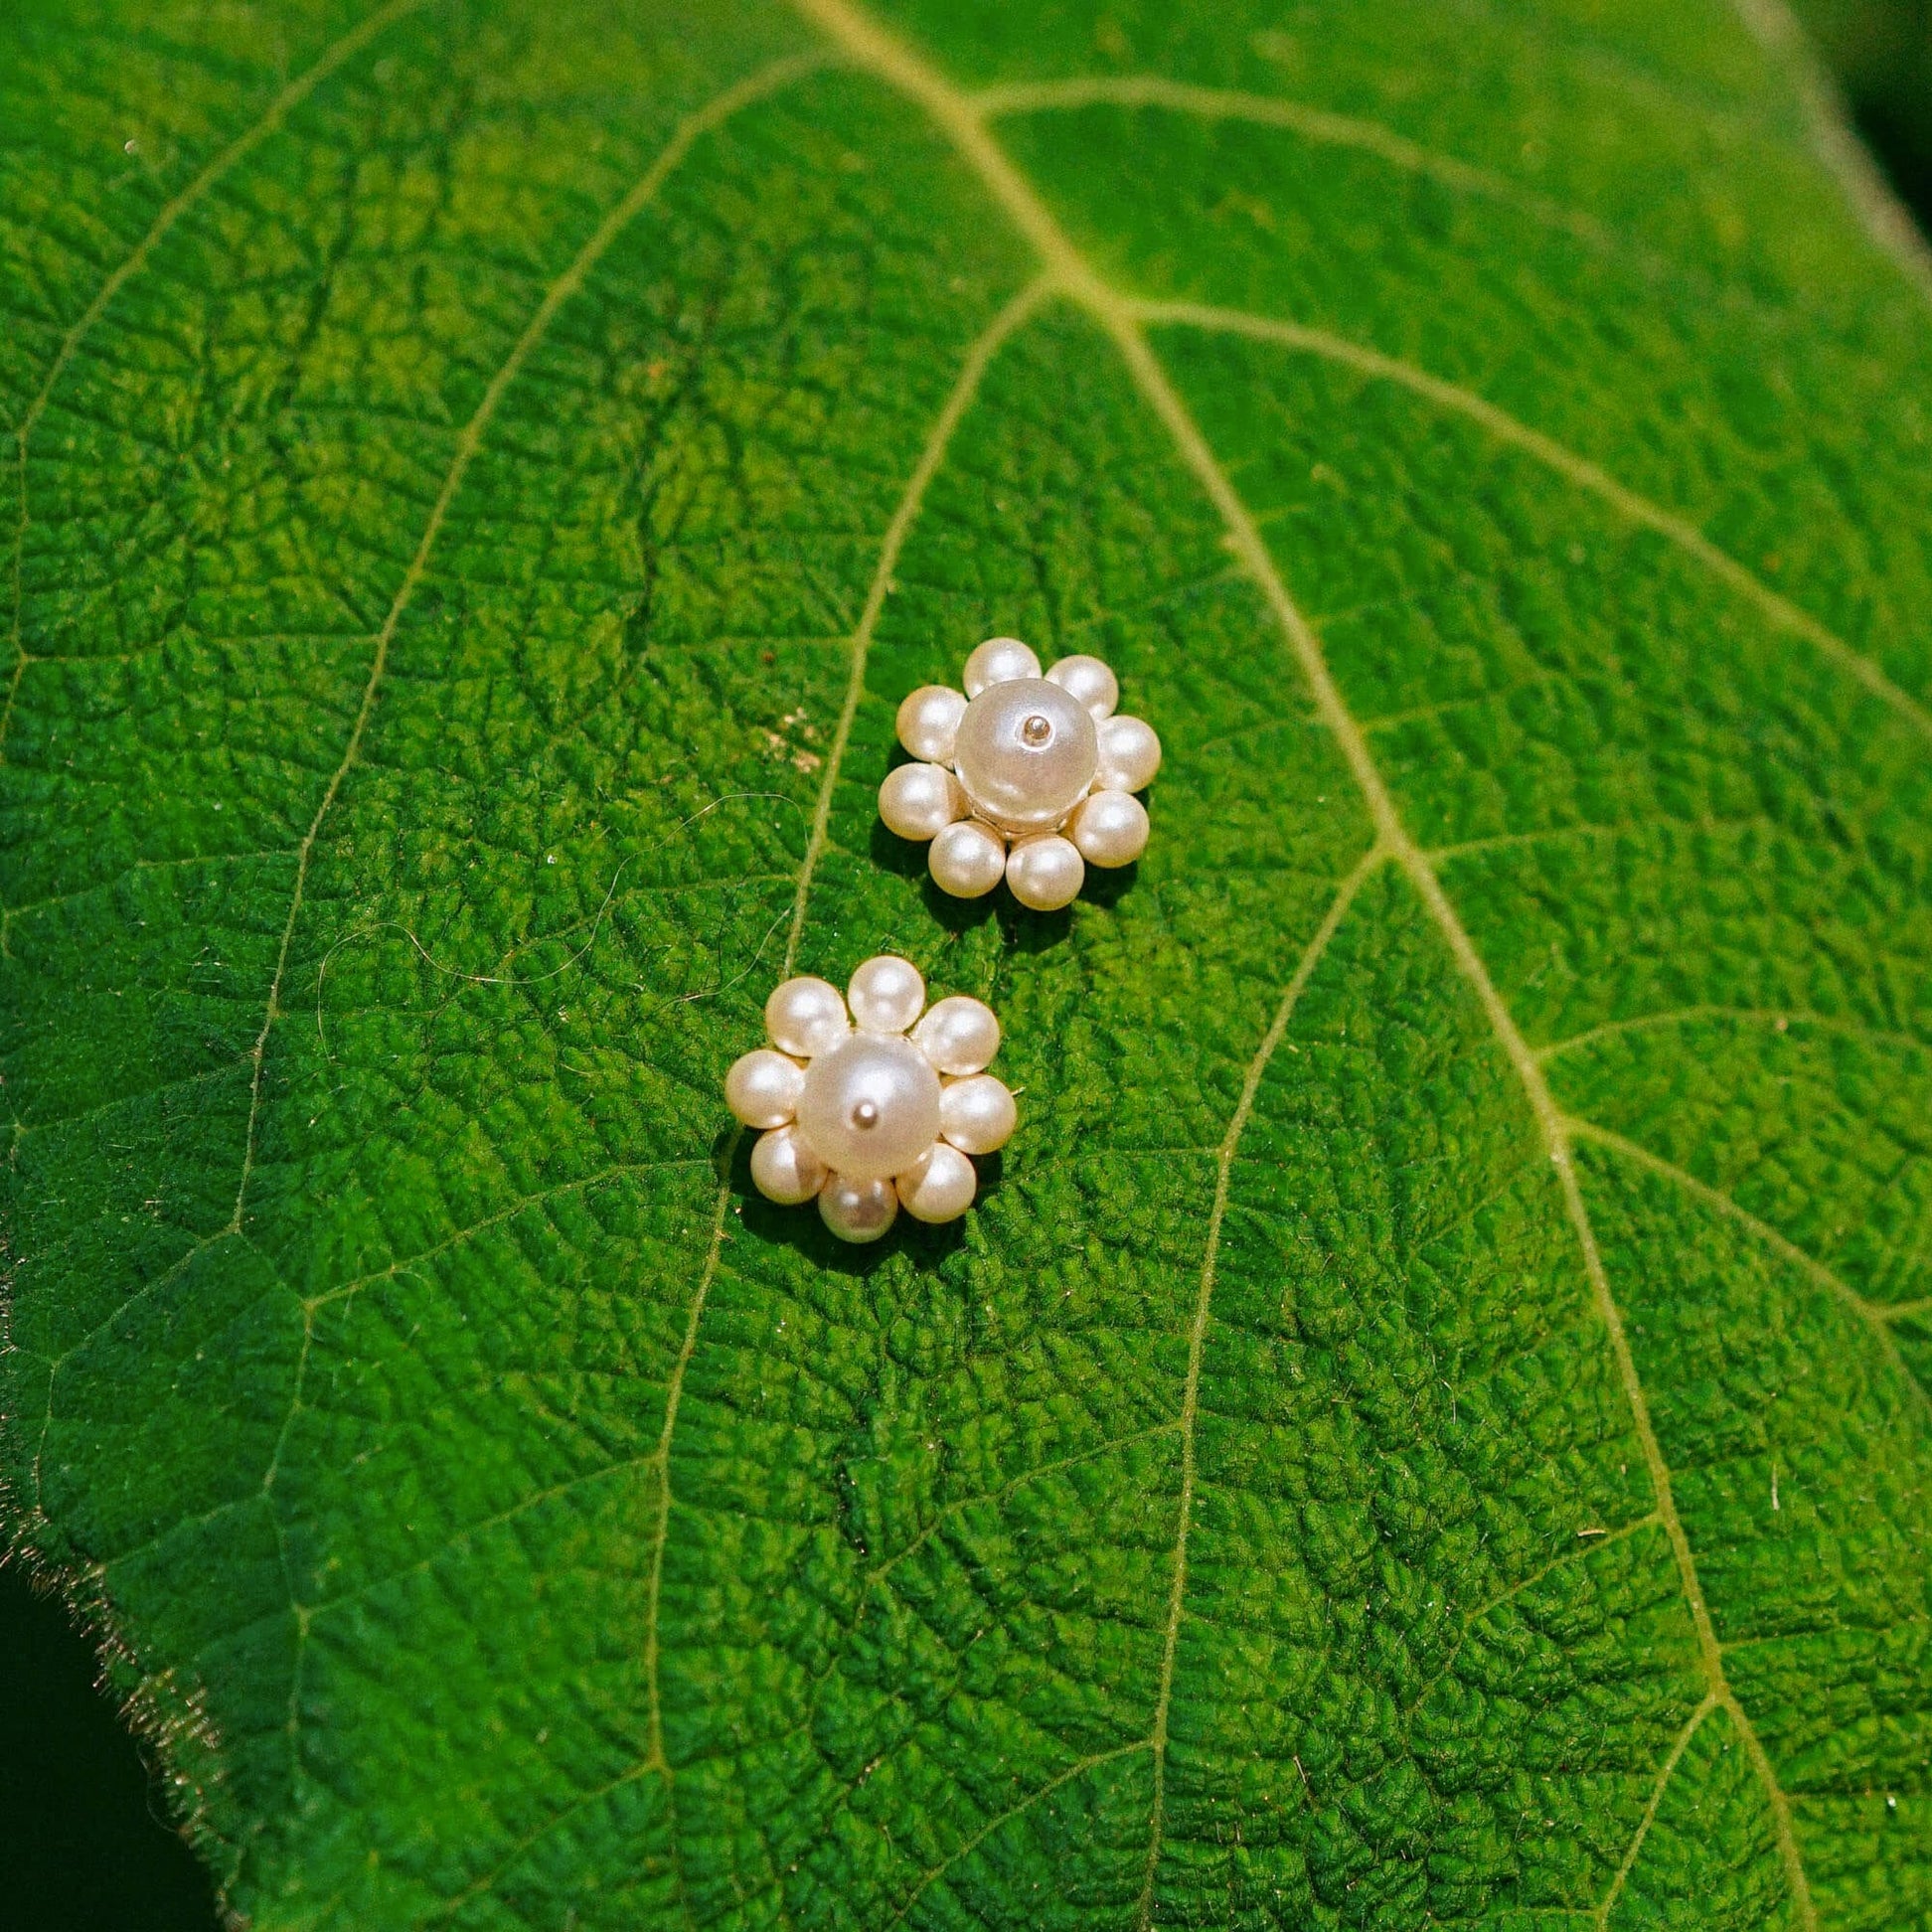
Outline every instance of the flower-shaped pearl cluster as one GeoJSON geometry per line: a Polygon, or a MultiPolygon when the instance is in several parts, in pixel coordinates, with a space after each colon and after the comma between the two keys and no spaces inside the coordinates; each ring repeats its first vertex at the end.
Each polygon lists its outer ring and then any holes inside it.
{"type": "Polygon", "coordinates": [[[728,1070],[724,1090],[731,1112],[746,1127],[765,1129],[751,1151],[751,1175],[760,1192],[775,1203],[797,1205],[816,1197],[822,1218],[835,1235],[855,1243],[875,1240],[886,1233],[901,1207],[918,1220],[940,1224],[962,1215],[975,1198],[978,1176],[969,1155],[991,1154],[1005,1144],[1016,1124],[1015,1096],[985,1069],[1001,1042],[999,1023],[989,1007],[967,996],[946,997],[924,1012],[924,979],[908,961],[881,954],[856,970],[845,998],[825,979],[798,976],[777,986],[764,1009],[769,1046],[744,1054],[728,1070]]]}
{"type": "Polygon", "coordinates": [[[900,704],[895,724],[900,742],[916,761],[893,769],[880,788],[880,815],[891,832],[930,844],[928,866],[936,885],[955,897],[981,897],[1006,878],[1016,898],[1036,910],[1057,910],[1079,894],[1087,865],[1120,868],[1138,859],[1149,840],[1149,815],[1135,794],[1153,781],[1162,756],[1158,735],[1140,719],[1115,715],[1119,694],[1116,676],[1100,659],[1082,654],[1061,658],[1043,674],[1037,654],[1018,639],[996,638],[979,645],[965,666],[965,694],[939,685],[916,689],[900,704]]]}

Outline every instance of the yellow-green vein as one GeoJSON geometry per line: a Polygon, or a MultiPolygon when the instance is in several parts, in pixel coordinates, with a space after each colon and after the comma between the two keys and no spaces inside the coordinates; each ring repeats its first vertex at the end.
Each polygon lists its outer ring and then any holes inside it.
{"type": "Polygon", "coordinates": [[[1541,1069],[1426,856],[1405,826],[1360,725],[1346,705],[1320,642],[1286,588],[1259,529],[1146,339],[1137,306],[1108,285],[1073,245],[1039,196],[992,137],[969,99],[918,55],[847,0],[793,0],[796,6],[860,64],[924,108],[1055,277],[1111,337],[1131,376],[1221,518],[1231,547],[1262,592],[1365,800],[1381,844],[1411,882],[1473,989],[1524,1091],[1540,1140],[1553,1169],[1624,1391],[1697,1634],[1699,1658],[1708,1689],[1729,1710],[1769,1797],[1780,1851],[1803,1932],[1816,1932],[1818,1919],[1798,1847],[1790,1805],[1750,1720],[1731,1690],[1644,1390],[1578,1183],[1565,1123],[1541,1069]]]}
{"type": "Polygon", "coordinates": [[[1752,603],[1777,627],[1805,640],[1932,740],[1932,711],[1893,682],[1879,666],[1848,644],[1821,621],[1765,583],[1715,545],[1689,520],[1652,502],[1558,441],[1523,422],[1480,396],[1400,360],[1326,331],[1275,318],[1191,302],[1135,301],[1131,311],[1143,325],[1182,326],[1239,335],[1338,363],[1371,379],[1391,383],[1473,422],[1500,441],[1518,449],[1610,506],[1621,517],[1664,538],[1752,603]]]}
{"type": "MultiPolygon", "coordinates": [[[[359,753],[382,682],[389,649],[399,624],[422,578],[450,506],[504,397],[564,306],[579,291],[592,269],[626,228],[644,211],[698,140],[746,106],[826,65],[823,55],[803,55],[775,61],[724,90],[681,121],[654,161],[603,219],[563,272],[552,282],[460,433],[418,543],[394,595],[374,646],[370,670],[348,740],[298,850],[296,874],[261,1026],[251,1049],[250,1095],[241,1176],[227,1233],[242,1233],[247,1190],[253,1164],[266,1046],[275,1022],[311,855],[327,815],[359,753]]],[[[276,1460],[291,1419],[300,1408],[313,1331],[313,1307],[307,1308],[288,1411],[276,1441],[276,1460]]],[[[278,1546],[286,1543],[281,1524],[271,1508],[270,1517],[278,1546]]],[[[293,1745],[298,1713],[291,1693],[289,1720],[293,1745]]],[[[304,1645],[298,1640],[293,1668],[298,1683],[304,1645]]],[[[307,1618],[297,1604],[298,1638],[306,1636],[307,1618]]],[[[300,1756],[292,1757],[297,1777],[300,1756]]]]}
{"type": "MultiPolygon", "coordinates": [[[[868,593],[850,642],[846,694],[826,760],[800,872],[781,977],[789,977],[795,964],[817,869],[828,838],[832,806],[858,708],[863,696],[871,642],[900,552],[959,424],[974,400],[992,360],[1051,289],[1048,277],[1031,282],[1004,306],[968,350],[884,534],[868,593]]],[[[708,1252],[690,1307],[685,1335],[668,1386],[662,1435],[656,1456],[658,1500],[646,1603],[645,1659],[652,1759],[668,1773],[662,1736],[660,1673],[662,1579],[673,1504],[670,1458],[686,1373],[697,1340],[699,1327],[722,1257],[731,1197],[730,1166],[740,1137],[734,1137],[720,1164],[708,1252]]]]}
{"type": "Polygon", "coordinates": [[[1865,1324],[1906,1388],[1914,1393],[1922,1406],[1932,1409],[1932,1395],[1912,1372],[1891,1330],[1892,1311],[1867,1299],[1827,1265],[1770,1224],[1747,1210],[1725,1192],[1706,1183],[1640,1144],[1594,1122],[1569,1116],[1564,1124],[1571,1139],[1591,1143],[1655,1175],[1743,1227],[1756,1241],[1830,1291],[1865,1324]]]}
{"type": "Polygon", "coordinates": [[[1375,842],[1341,883],[1326,913],[1301,954],[1245,1073],[1241,1090],[1216,1155],[1215,1183],[1190,1336],[1181,1414],[1182,1471],[1170,1588],[1150,1745],[1153,1756],[1153,1786],[1148,1845],[1137,1918],[1143,1932],[1152,1924],[1154,1891],[1164,1820],[1168,1727],[1187,1579],[1187,1560],[1197,1478],[1197,1432],[1201,1376],[1220,1243],[1237,1150],[1250,1118],[1263,1077],[1286,1033],[1301,996],[1366,879],[1391,855],[1383,842],[1375,842]]]}

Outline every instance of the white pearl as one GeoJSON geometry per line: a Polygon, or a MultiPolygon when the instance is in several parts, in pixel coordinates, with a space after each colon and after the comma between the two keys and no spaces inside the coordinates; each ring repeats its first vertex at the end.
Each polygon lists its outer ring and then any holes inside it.
{"type": "Polygon", "coordinates": [[[884,1178],[861,1180],[834,1173],[818,1195],[819,1211],[826,1226],[839,1238],[856,1243],[872,1242],[884,1236],[895,1219],[899,1204],[891,1182],[884,1178]]]}
{"type": "Polygon", "coordinates": [[[902,1035],[919,1017],[925,1001],[925,984],[920,974],[908,961],[893,955],[879,955],[863,963],[853,975],[848,988],[848,1003],[858,1028],[869,1035],[902,1035]]]}
{"type": "Polygon", "coordinates": [[[941,1131],[945,1140],[966,1154],[989,1154],[1003,1146],[1016,1129],[1017,1110],[1013,1094],[998,1078],[984,1073],[946,1083],[940,1102],[941,1131]]]}
{"type": "Polygon", "coordinates": [[[1162,759],[1161,742],[1152,727],[1136,717],[1113,717],[1103,721],[1098,729],[1097,780],[1102,788],[1135,792],[1145,787],[1155,777],[1162,759]]]}
{"type": "Polygon", "coordinates": [[[928,685],[916,689],[901,702],[896,715],[895,727],[898,741],[915,759],[938,764],[950,763],[958,724],[968,702],[961,692],[945,687],[928,685]]]}
{"type": "Polygon", "coordinates": [[[905,839],[920,841],[931,839],[947,825],[965,817],[970,809],[965,793],[953,773],[937,763],[911,763],[892,769],[882,784],[879,796],[879,814],[890,831],[905,839]]]}
{"type": "Polygon", "coordinates": [[[1015,897],[1024,905],[1041,912],[1063,908],[1079,894],[1086,870],[1078,850],[1067,838],[1047,834],[1016,844],[1007,862],[1007,880],[1015,897]]]}
{"type": "Polygon", "coordinates": [[[906,1169],[939,1133],[940,1079],[922,1053],[904,1039],[858,1033],[813,1060],[805,1070],[795,1123],[812,1150],[838,1175],[855,1181],[886,1177],[906,1169]]]}
{"type": "Polygon", "coordinates": [[[956,897],[977,898],[993,890],[1005,875],[1007,860],[1005,842],[987,826],[968,819],[946,827],[933,838],[928,855],[929,873],[941,889],[956,897]]]}
{"type": "Polygon", "coordinates": [[[1044,679],[1029,678],[994,684],[969,704],[958,732],[954,763],[960,781],[982,816],[1010,832],[1048,830],[1058,825],[1091,785],[1099,761],[1095,721],[1071,695],[1044,679]]]}
{"type": "Polygon", "coordinates": [[[753,1183],[765,1198],[784,1206],[797,1206],[818,1194],[828,1178],[828,1169],[792,1126],[781,1126],[760,1136],[751,1152],[750,1169],[753,1183]]]}
{"type": "Polygon", "coordinates": [[[951,996],[935,1003],[913,1030],[912,1041],[940,1072],[956,1076],[982,1071],[997,1051],[1001,1036],[998,1019],[987,1005],[968,996],[951,996]]]}
{"type": "Polygon", "coordinates": [[[1059,685],[1080,703],[1096,721],[1104,720],[1114,712],[1119,700],[1119,688],[1115,674],[1103,661],[1090,655],[1076,654],[1057,660],[1046,673],[1046,679],[1059,685]]]}
{"type": "Polygon", "coordinates": [[[850,1030],[844,1001],[837,989],[822,979],[806,976],[784,981],[772,992],[765,1006],[765,1022],[770,1041],[781,1052],[807,1059],[837,1045],[850,1030]]]}
{"type": "Polygon", "coordinates": [[[943,1140],[937,1142],[908,1170],[896,1177],[895,1190],[901,1205],[910,1215],[924,1223],[944,1223],[960,1217],[971,1205],[977,1191],[977,1174],[970,1159],[943,1140]]]}
{"type": "Polygon", "coordinates": [[[1098,867],[1111,868],[1129,865],[1139,858],[1149,842],[1150,822],[1145,806],[1130,791],[1104,790],[1093,793],[1082,803],[1068,827],[1068,833],[1083,859],[1098,867]]]}
{"type": "Polygon", "coordinates": [[[726,1102],[733,1116],[743,1125],[754,1128],[776,1128],[793,1119],[802,1086],[804,1072],[795,1059],[768,1048],[758,1048],[739,1057],[727,1071],[724,1087],[726,1102]]]}
{"type": "Polygon", "coordinates": [[[967,660],[964,676],[967,699],[974,698],[991,685],[1018,679],[1038,679],[1042,672],[1037,654],[1019,639],[993,638],[979,645],[967,660]]]}

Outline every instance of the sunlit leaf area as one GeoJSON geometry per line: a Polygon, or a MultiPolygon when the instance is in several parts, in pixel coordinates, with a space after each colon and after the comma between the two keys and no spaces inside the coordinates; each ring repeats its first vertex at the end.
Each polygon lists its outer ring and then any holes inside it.
{"type": "Polygon", "coordinates": [[[0,1918],[29,1932],[648,1932],[652,1929],[1928,1932],[1932,1894],[1932,259],[1895,193],[1927,193],[1932,31],[1922,4],[1761,0],[26,0],[0,11],[0,394],[11,651],[0,708],[0,1076],[7,1112],[0,1441],[0,1918]],[[722,1084],[787,973],[846,977],[882,951],[996,1009],[1020,1123],[962,1221],[852,1246],[758,1195],[722,1084]],[[945,895],[877,814],[900,701],[996,634],[1105,659],[1165,746],[1145,856],[1055,913],[945,895]]]}

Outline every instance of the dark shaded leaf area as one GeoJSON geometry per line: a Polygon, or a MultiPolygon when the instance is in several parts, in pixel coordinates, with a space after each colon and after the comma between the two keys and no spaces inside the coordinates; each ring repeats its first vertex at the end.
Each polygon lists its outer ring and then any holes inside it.
{"type": "Polygon", "coordinates": [[[1802,0],[1802,22],[1817,38],[1821,54],[1831,63],[1857,126],[1924,231],[1932,235],[1932,0],[1802,0]]]}
{"type": "Polygon", "coordinates": [[[18,1565],[0,1569],[0,1843],[5,1858],[8,1925],[38,1932],[205,1932],[216,1923],[208,1875],[168,1825],[142,1758],[97,1690],[98,1667],[91,1647],[53,1598],[32,1592],[18,1565]]]}
{"type": "Polygon", "coordinates": [[[30,0],[0,24],[0,216],[15,657],[0,726],[0,1049],[10,1121],[4,1508],[16,1548],[89,1613],[231,1911],[264,1931],[992,1926],[1897,1932],[1932,1925],[1932,307],[1816,153],[1806,87],[1720,0],[856,6],[495,0],[30,0]],[[999,1009],[1023,1124],[965,1224],[853,1251],[751,1195],[719,1085],[786,967],[838,977],[885,948],[999,1009]],[[1147,859],[1062,916],[943,900],[874,815],[897,700],[995,631],[1106,657],[1168,745],[1147,859]]]}

